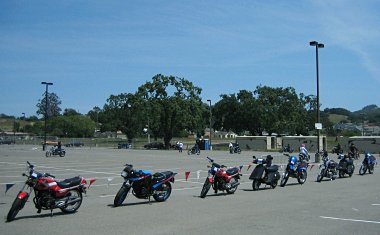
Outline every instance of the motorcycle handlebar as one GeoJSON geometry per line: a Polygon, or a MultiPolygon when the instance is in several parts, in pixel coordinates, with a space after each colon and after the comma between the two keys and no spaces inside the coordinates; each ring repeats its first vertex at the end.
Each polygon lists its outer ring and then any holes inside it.
{"type": "Polygon", "coordinates": [[[214,160],[209,157],[206,158],[211,162],[214,162],[214,160]]]}
{"type": "Polygon", "coordinates": [[[50,177],[55,178],[55,176],[48,173],[45,173],[46,176],[50,177]]]}

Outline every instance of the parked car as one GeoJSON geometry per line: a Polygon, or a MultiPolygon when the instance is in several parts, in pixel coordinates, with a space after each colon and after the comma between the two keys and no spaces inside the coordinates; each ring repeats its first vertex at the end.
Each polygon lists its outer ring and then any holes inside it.
{"type": "Polygon", "coordinates": [[[6,144],[10,145],[11,144],[15,144],[15,141],[10,139],[2,139],[1,141],[0,139],[0,144],[6,144]]]}
{"type": "Polygon", "coordinates": [[[79,141],[75,141],[65,144],[66,147],[83,147],[84,145],[84,143],[79,141]]]}
{"type": "Polygon", "coordinates": [[[128,149],[132,148],[132,145],[129,143],[119,143],[118,145],[118,149],[128,149]]]}
{"type": "Polygon", "coordinates": [[[159,142],[154,142],[144,145],[144,148],[149,149],[165,149],[165,145],[163,143],[159,142]]]}

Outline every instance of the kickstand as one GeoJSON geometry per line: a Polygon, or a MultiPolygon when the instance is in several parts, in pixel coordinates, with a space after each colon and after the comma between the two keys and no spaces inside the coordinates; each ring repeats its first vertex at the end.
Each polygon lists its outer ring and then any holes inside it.
{"type": "Polygon", "coordinates": [[[53,209],[51,209],[51,214],[50,212],[52,218],[53,214],[53,209]]]}

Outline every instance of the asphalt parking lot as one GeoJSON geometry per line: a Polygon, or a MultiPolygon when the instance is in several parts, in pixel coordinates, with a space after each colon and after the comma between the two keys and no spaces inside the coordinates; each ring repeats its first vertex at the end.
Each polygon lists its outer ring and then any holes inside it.
{"type": "MultiPolygon", "coordinates": [[[[1,234],[177,234],[350,234],[380,234],[380,171],[377,165],[374,174],[362,176],[358,175],[360,160],[356,162],[355,174],[350,178],[338,179],[334,181],[325,180],[317,184],[318,165],[312,163],[309,169],[307,182],[303,185],[299,185],[296,179],[290,179],[285,187],[271,188],[262,186],[259,191],[252,191],[252,183],[248,178],[254,166],[247,170],[253,155],[259,156],[267,153],[242,151],[241,155],[218,151],[203,151],[199,156],[175,151],[90,148],[69,148],[65,157],[46,157],[40,147],[25,145],[4,146],[0,147],[0,206],[3,219],[0,223],[1,234]],[[88,191],[77,213],[66,215],[55,209],[53,217],[48,210],[37,214],[30,197],[24,209],[19,212],[14,222],[6,223],[5,218],[16,195],[23,185],[24,179],[21,175],[25,170],[26,161],[33,163],[38,171],[51,173],[59,179],[69,178],[78,175],[88,178],[94,177],[97,179],[88,191]],[[121,207],[113,208],[113,199],[123,181],[120,173],[125,163],[133,164],[135,168],[149,170],[153,172],[171,170],[177,173],[171,196],[166,202],[160,203],[137,199],[131,193],[121,207]],[[214,158],[216,162],[229,166],[243,166],[241,184],[235,194],[227,195],[222,193],[214,194],[211,189],[205,200],[198,197],[207,174],[207,165],[206,156],[214,158]],[[5,184],[16,184],[5,193],[5,184]],[[189,178],[185,180],[185,172],[190,172],[189,178]]],[[[275,164],[286,164],[286,157],[273,152],[275,164]]]]}

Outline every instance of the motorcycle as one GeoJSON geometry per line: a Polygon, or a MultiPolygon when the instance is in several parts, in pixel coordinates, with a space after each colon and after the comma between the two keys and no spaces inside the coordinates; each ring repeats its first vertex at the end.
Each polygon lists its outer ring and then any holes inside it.
{"type": "Polygon", "coordinates": [[[343,150],[340,145],[337,145],[333,147],[332,151],[333,155],[334,153],[338,154],[342,154],[343,152],[343,150]]]}
{"type": "Polygon", "coordinates": [[[200,153],[200,149],[196,146],[194,146],[189,149],[188,150],[188,155],[196,154],[199,155],[200,153]]]}
{"type": "Polygon", "coordinates": [[[328,156],[327,152],[325,151],[323,154],[323,159],[322,157],[323,162],[324,163],[319,166],[320,171],[317,177],[317,182],[321,182],[324,177],[329,178],[334,181],[337,177],[337,165],[335,161],[331,160],[328,156]]]}
{"type": "Polygon", "coordinates": [[[361,166],[359,170],[359,174],[362,175],[364,175],[368,169],[368,173],[371,174],[373,173],[375,164],[377,164],[376,158],[370,153],[368,152],[366,153],[361,166]]]}
{"type": "Polygon", "coordinates": [[[354,159],[357,160],[361,157],[360,156],[359,151],[352,151],[354,152],[350,151],[348,153],[349,157],[354,159]]]}
{"type": "MultiPolygon", "coordinates": [[[[280,186],[283,187],[285,186],[289,178],[289,177],[296,178],[299,184],[304,184],[306,181],[307,177],[307,173],[308,163],[304,161],[298,161],[296,156],[290,156],[289,159],[287,166],[281,180],[280,186]]],[[[290,155],[286,154],[284,155],[288,156],[290,155]]]]}
{"type": "Polygon", "coordinates": [[[304,151],[301,151],[299,154],[299,158],[300,162],[305,161],[307,161],[307,163],[310,159],[310,155],[304,151]]]}
{"type": "Polygon", "coordinates": [[[294,150],[294,148],[291,148],[290,144],[289,144],[285,146],[280,150],[281,153],[284,152],[292,153],[294,150]]]}
{"type": "Polygon", "coordinates": [[[59,155],[60,157],[64,157],[66,153],[67,152],[63,149],[62,148],[60,149],[56,147],[51,147],[48,151],[47,150],[45,154],[46,156],[47,157],[51,157],[53,155],[59,155]]]}
{"type": "Polygon", "coordinates": [[[234,167],[226,169],[226,166],[215,163],[213,159],[206,157],[211,165],[209,166],[208,175],[202,188],[200,196],[201,198],[205,198],[212,185],[215,193],[219,190],[223,191],[225,190],[228,194],[232,194],[236,191],[239,184],[239,180],[242,175],[240,172],[240,168],[234,167]]]}
{"type": "Polygon", "coordinates": [[[251,180],[253,180],[252,185],[253,190],[255,191],[259,189],[261,183],[268,185],[269,185],[274,189],[277,185],[278,181],[280,178],[280,174],[278,170],[279,166],[277,165],[271,165],[272,163],[273,158],[271,155],[267,155],[265,159],[256,159],[255,155],[253,158],[254,159],[252,163],[257,164],[255,168],[252,172],[249,178],[251,180]],[[263,165],[266,164],[265,166],[263,165]]]}
{"type": "MultiPolygon", "coordinates": [[[[34,166],[28,162],[28,174],[23,173],[22,175],[27,177],[27,180],[15,199],[8,213],[7,218],[7,222],[14,220],[19,211],[23,208],[31,193],[33,188],[35,196],[33,199],[34,204],[37,209],[37,213],[41,213],[41,210],[50,210],[52,215],[52,210],[57,208],[66,213],[75,213],[81,205],[83,198],[82,194],[86,192],[86,188],[87,180],[79,176],[72,178],[66,179],[62,181],[56,181],[54,176],[48,173],[42,173],[35,171],[34,166]],[[25,190],[25,186],[29,188],[29,192],[25,190]]],[[[96,180],[91,178],[90,183],[94,182],[96,180]]]]}
{"type": "Polygon", "coordinates": [[[339,172],[339,178],[343,178],[346,174],[348,174],[350,178],[351,177],[353,173],[355,168],[353,160],[351,156],[349,155],[340,154],[338,158],[339,160],[340,158],[339,164],[337,168],[339,172]]]}
{"type": "Polygon", "coordinates": [[[241,151],[240,147],[238,143],[234,144],[231,144],[233,145],[229,147],[229,150],[230,154],[236,153],[240,154],[241,152],[241,151]]]}
{"type": "Polygon", "coordinates": [[[171,194],[172,190],[171,182],[173,184],[175,180],[174,176],[178,174],[171,171],[158,172],[153,174],[151,172],[144,170],[137,170],[133,169],[133,165],[125,164],[125,167],[121,173],[121,175],[124,179],[124,183],[117,193],[114,199],[114,206],[117,207],[122,205],[130,190],[132,188],[132,193],[136,198],[141,199],[148,199],[150,203],[151,195],[158,202],[162,202],[167,200],[171,194]]]}

